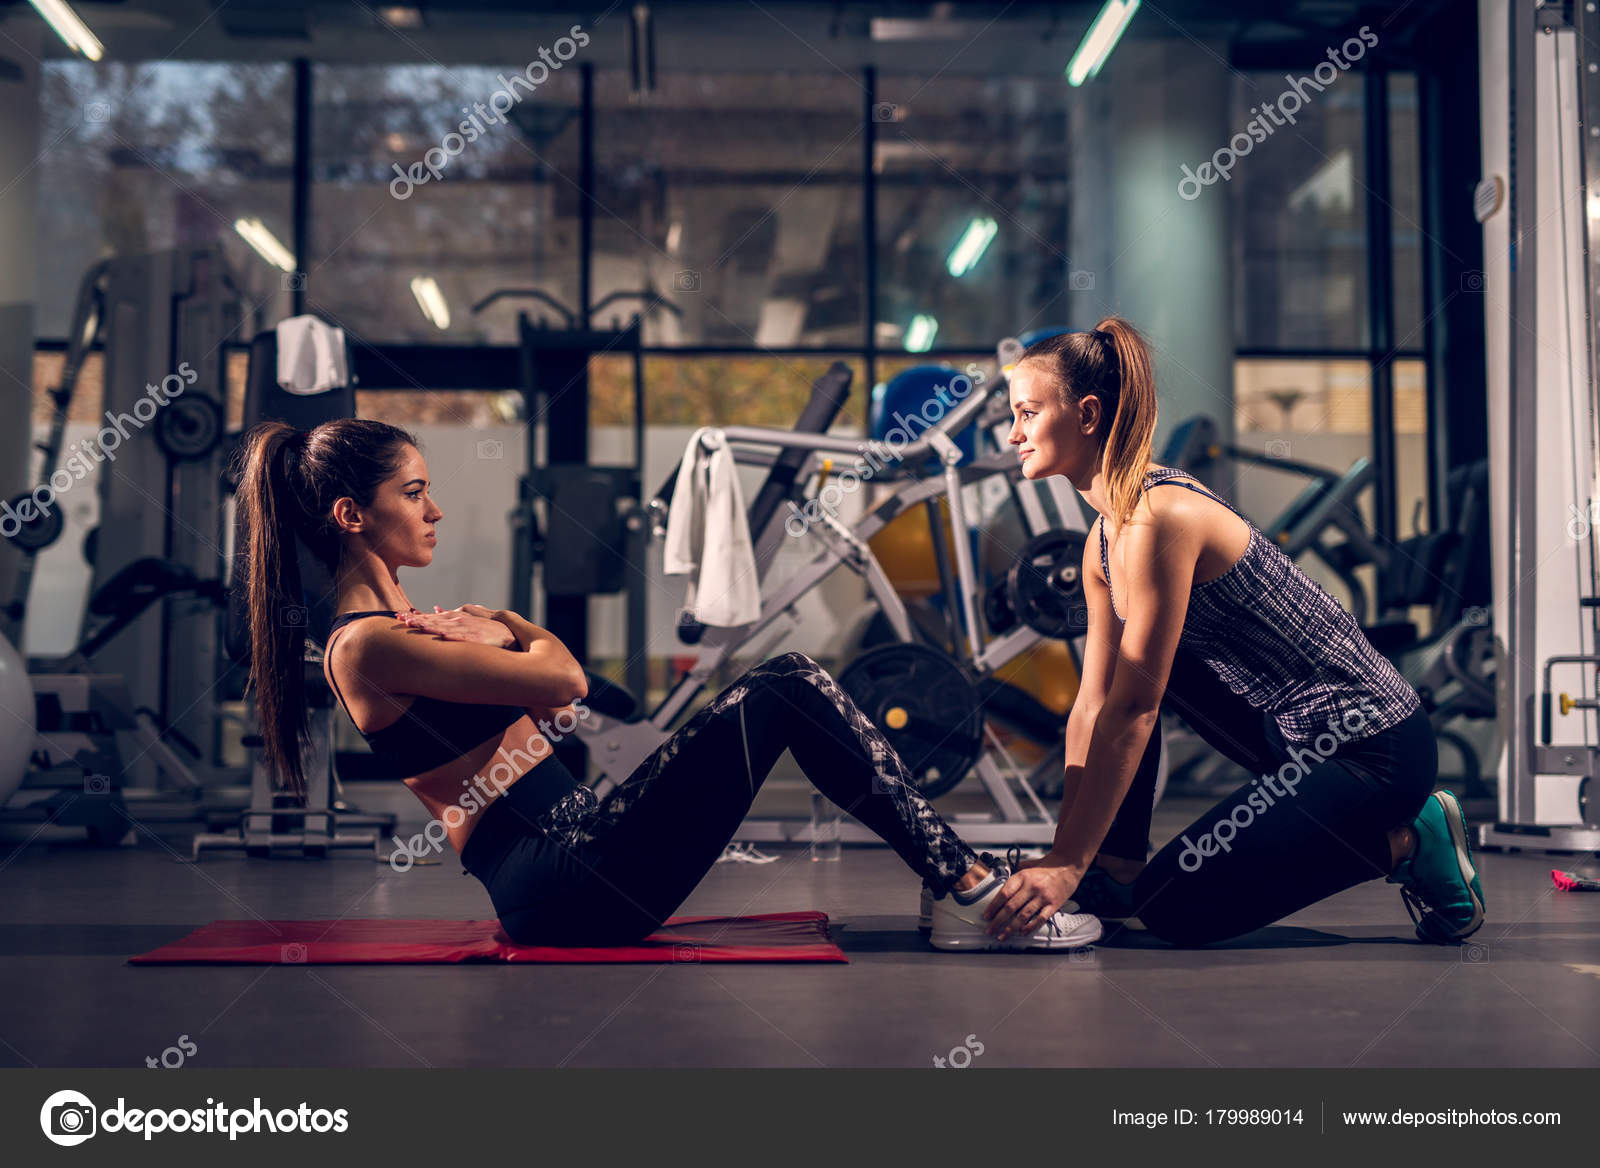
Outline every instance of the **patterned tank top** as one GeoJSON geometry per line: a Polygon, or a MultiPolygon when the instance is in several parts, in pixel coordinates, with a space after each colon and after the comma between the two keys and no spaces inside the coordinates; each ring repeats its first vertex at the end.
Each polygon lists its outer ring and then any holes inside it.
{"type": "MultiPolygon", "coordinates": [[[[1420,708],[1419,696],[1388,659],[1374,648],[1355,620],[1339,601],[1300,571],[1271,539],[1247,521],[1250,542],[1242,556],[1221,577],[1193,584],[1178,649],[1205,663],[1232,691],[1273,718],[1287,745],[1308,747],[1337,720],[1338,732],[1352,739],[1364,738],[1400,723],[1420,708]]],[[[1174,468],[1156,468],[1147,473],[1143,489],[1171,482],[1235,509],[1174,468]]],[[[1102,568],[1110,590],[1109,559],[1103,517],[1098,521],[1102,568]]],[[[1112,595],[1113,613],[1123,620],[1112,595]]]]}

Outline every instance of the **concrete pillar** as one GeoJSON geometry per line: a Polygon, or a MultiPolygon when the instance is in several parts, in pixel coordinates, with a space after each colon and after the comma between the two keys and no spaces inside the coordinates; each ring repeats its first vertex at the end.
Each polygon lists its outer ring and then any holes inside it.
{"type": "Polygon", "coordinates": [[[1082,330],[1109,312],[1124,316],[1145,333],[1153,345],[1160,403],[1156,452],[1174,425],[1199,412],[1214,417],[1224,438],[1233,433],[1233,294],[1229,187],[1223,182],[1203,189],[1192,201],[1179,196],[1182,164],[1194,168],[1212,156],[1238,128],[1228,125],[1230,84],[1225,45],[1209,51],[1184,38],[1153,41],[1124,40],[1096,79],[1086,83],[1074,108],[1074,143],[1080,143],[1073,186],[1072,265],[1083,273],[1060,315],[1082,330]]]}
{"type": "MultiPolygon", "coordinates": [[[[0,498],[9,498],[30,486],[30,452],[37,253],[36,247],[38,194],[36,161],[38,153],[41,25],[29,9],[26,18],[7,20],[4,39],[0,39],[0,255],[6,258],[0,266],[0,498]]],[[[11,544],[0,539],[0,605],[10,604],[21,556],[11,544]]],[[[0,632],[20,648],[20,629],[0,612],[0,632]]]]}

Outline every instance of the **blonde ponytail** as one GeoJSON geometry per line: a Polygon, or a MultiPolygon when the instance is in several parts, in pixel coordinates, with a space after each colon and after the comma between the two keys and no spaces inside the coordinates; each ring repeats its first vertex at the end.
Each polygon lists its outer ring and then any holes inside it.
{"type": "Polygon", "coordinates": [[[1112,421],[1104,449],[1104,467],[1108,496],[1115,523],[1119,526],[1130,518],[1138,502],[1149,466],[1157,415],[1157,405],[1153,369],[1148,342],[1127,320],[1111,315],[1097,324],[1094,335],[1113,352],[1115,368],[1108,373],[1119,384],[1113,402],[1106,402],[1112,421]]]}

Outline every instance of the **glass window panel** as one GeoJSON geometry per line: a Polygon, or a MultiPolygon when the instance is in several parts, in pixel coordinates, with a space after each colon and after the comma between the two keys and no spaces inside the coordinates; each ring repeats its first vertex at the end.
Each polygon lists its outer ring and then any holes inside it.
{"type": "Polygon", "coordinates": [[[596,196],[592,272],[596,301],[618,291],[655,290],[679,310],[680,317],[659,309],[648,318],[645,335],[649,344],[754,347],[860,346],[863,342],[861,89],[850,77],[836,73],[664,74],[647,103],[631,98],[627,74],[603,69],[596,74],[596,196]]]}
{"type": "Polygon", "coordinates": [[[1063,319],[1072,266],[1067,257],[1069,216],[1066,82],[1060,79],[945,77],[882,75],[879,79],[875,153],[878,259],[877,343],[881,348],[989,346],[1001,338],[1063,319]]]}
{"type": "Polygon", "coordinates": [[[499,288],[539,289],[574,311],[578,284],[577,176],[580,145],[580,76],[572,69],[550,75],[535,91],[501,81],[522,66],[406,66],[318,66],[314,75],[312,245],[306,276],[307,307],[369,339],[386,341],[515,343],[519,308],[536,318],[544,311],[529,300],[500,301],[476,315],[471,306],[499,288]],[[432,297],[434,288],[445,313],[424,306],[432,297]]]}
{"type": "Polygon", "coordinates": [[[1420,162],[1418,139],[1418,106],[1415,74],[1398,73],[1390,75],[1388,91],[1390,148],[1395,348],[1403,350],[1420,350],[1423,346],[1420,162]]]}
{"type": "MultiPolygon", "coordinates": [[[[1253,358],[1235,361],[1235,426],[1237,446],[1256,454],[1314,464],[1342,474],[1359,458],[1371,456],[1371,385],[1369,364],[1363,360],[1320,360],[1253,358]]],[[[1213,478],[1245,516],[1261,528],[1268,527],[1311,480],[1296,472],[1251,462],[1227,462],[1213,478]]],[[[1352,608],[1351,589],[1312,553],[1296,560],[1300,569],[1352,608]]],[[[1374,595],[1374,572],[1369,566],[1354,572],[1369,601],[1374,595]]],[[[1372,524],[1372,489],[1366,489],[1357,502],[1369,532],[1372,524]]]]}
{"type": "Polygon", "coordinates": [[[192,62],[49,61],[42,72],[37,336],[65,340],[80,278],[89,266],[107,255],[134,255],[190,244],[221,241],[236,282],[264,327],[287,314],[290,302],[284,272],[263,260],[233,229],[236,219],[257,218],[287,248],[292,248],[293,75],[288,65],[192,62]]]}
{"type": "Polygon", "coordinates": [[[1422,360],[1397,360],[1392,365],[1394,385],[1394,417],[1396,469],[1396,494],[1398,513],[1398,536],[1403,538],[1428,529],[1427,518],[1430,492],[1428,435],[1426,417],[1425,364],[1422,360]]]}
{"type": "MultiPolygon", "coordinates": [[[[865,412],[864,362],[850,355],[683,355],[653,354],[646,356],[644,394],[647,426],[739,425],[792,427],[810,398],[811,386],[838,359],[853,368],[850,397],[835,423],[834,430],[858,426],[865,412]]],[[[594,357],[590,362],[591,423],[596,426],[631,426],[634,406],[632,357],[619,356],[594,357]]]]}
{"type": "MultiPolygon", "coordinates": [[[[1233,203],[1237,342],[1244,348],[1365,348],[1367,339],[1365,182],[1362,78],[1357,74],[1342,75],[1321,94],[1307,90],[1308,103],[1295,115],[1295,124],[1278,127],[1237,164],[1228,185],[1233,203]]],[[[1260,73],[1234,76],[1230,124],[1244,125],[1258,116],[1254,111],[1286,90],[1283,73],[1260,73]]]]}

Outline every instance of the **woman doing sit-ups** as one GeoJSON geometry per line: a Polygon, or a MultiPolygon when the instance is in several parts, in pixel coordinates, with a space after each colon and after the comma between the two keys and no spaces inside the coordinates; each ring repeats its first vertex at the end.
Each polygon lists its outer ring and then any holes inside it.
{"type": "Polygon", "coordinates": [[[1002,938],[982,913],[1010,873],[1001,863],[974,854],[916,790],[900,757],[827,672],[802,653],[790,652],[753,667],[692,716],[602,801],[561,764],[541,727],[573,728],[588,690],[585,671],[565,644],[515,613],[471,605],[425,614],[411,606],[397,573],[432,563],[442,512],[430,493],[429,470],[411,434],[376,420],[342,418],[303,433],[282,422],[265,422],[247,434],[239,489],[246,535],[251,671],[267,761],[290,789],[304,793],[300,743],[307,735],[301,659],[306,636],[295,537],[325,566],[337,585],[337,614],[323,638],[325,677],[380,762],[397,775],[445,830],[466,871],[483,883],[503,928],[515,942],[566,945],[627,944],[649,935],[686,899],[736,833],[775,762],[786,749],[821,792],[883,838],[938,898],[932,941],[940,949],[1071,949],[1090,944],[1102,934],[1095,917],[1019,904],[1028,932],[1002,938]]]}

